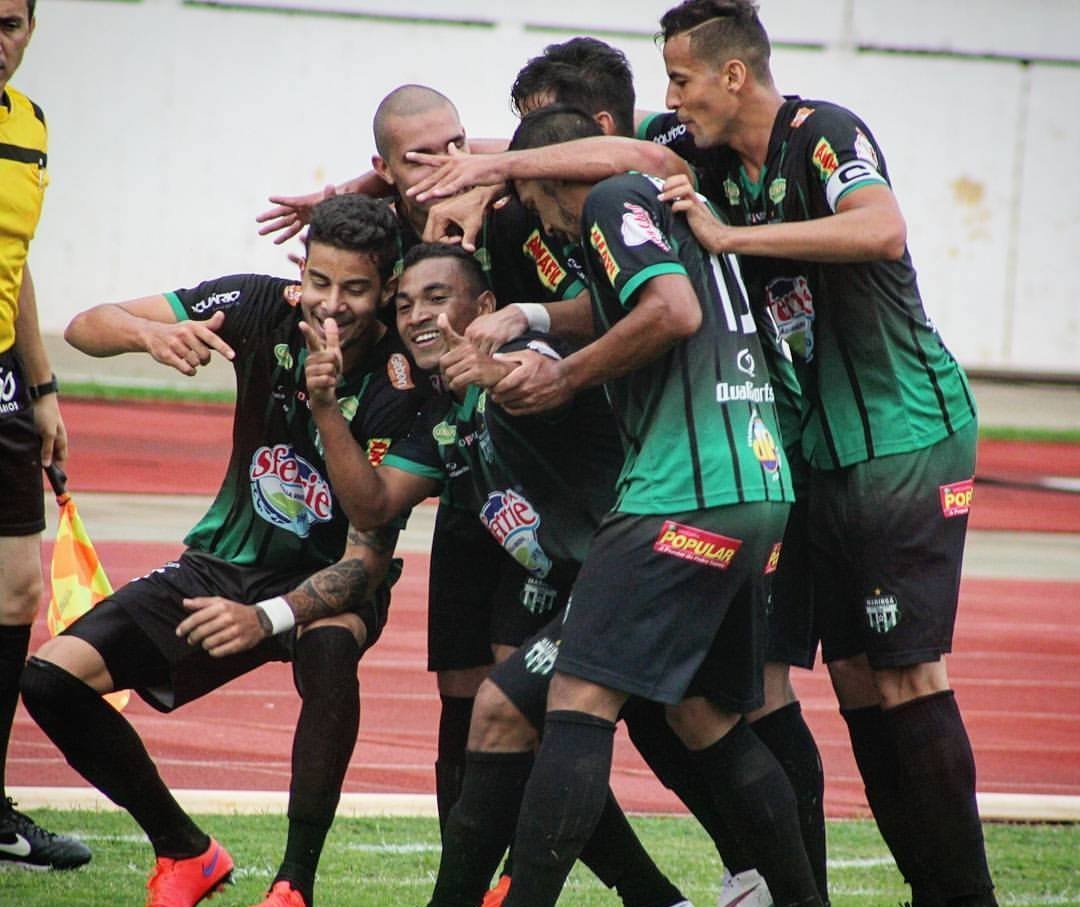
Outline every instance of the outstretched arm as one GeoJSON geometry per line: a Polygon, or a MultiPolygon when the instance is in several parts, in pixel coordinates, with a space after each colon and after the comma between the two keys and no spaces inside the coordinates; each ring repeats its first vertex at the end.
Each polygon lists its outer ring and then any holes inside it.
{"type": "Polygon", "coordinates": [[[272,242],[281,245],[299,233],[310,220],[312,209],[320,202],[334,195],[360,193],[374,197],[386,197],[393,194],[393,188],[374,171],[371,170],[337,185],[327,185],[321,190],[297,196],[271,195],[268,200],[275,206],[255,216],[260,225],[258,232],[261,236],[276,234],[272,242]]]}

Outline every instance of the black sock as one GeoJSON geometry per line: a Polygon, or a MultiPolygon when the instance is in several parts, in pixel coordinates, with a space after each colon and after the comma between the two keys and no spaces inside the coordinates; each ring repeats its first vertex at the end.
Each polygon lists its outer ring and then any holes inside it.
{"type": "Polygon", "coordinates": [[[31,657],[22,675],[22,691],[24,704],[30,714],[63,754],[71,766],[112,801],[128,811],[148,836],[156,854],[177,859],[200,855],[209,845],[209,837],[197,827],[177,803],[161,779],[140,738],[127,720],[91,688],[66,671],[51,663],[31,657]]]}
{"type": "Polygon", "coordinates": [[[443,833],[442,855],[430,907],[477,907],[512,839],[525,786],[533,764],[533,752],[470,752],[466,752],[466,765],[461,794],[448,816],[443,833]]]}
{"type": "Polygon", "coordinates": [[[514,841],[514,867],[513,880],[504,907],[542,907],[555,904],[569,871],[594,830],[607,798],[615,726],[612,722],[579,711],[557,710],[547,712],[541,748],[526,788],[514,841]]]}
{"type": "Polygon", "coordinates": [[[615,889],[625,907],[663,907],[683,899],[682,894],[660,870],[642,845],[610,789],[603,810],[592,834],[580,853],[580,860],[609,888],[615,889]]]}
{"type": "Polygon", "coordinates": [[[826,829],[823,805],[824,777],[820,756],[816,743],[803,717],[800,703],[795,700],[752,723],[750,727],[774,755],[790,781],[795,794],[803,840],[823,903],[828,903],[826,852],[826,829]]]}
{"type": "Polygon", "coordinates": [[[6,809],[6,786],[5,771],[7,752],[19,694],[19,683],[28,651],[31,632],[31,625],[12,626],[0,625],[0,802],[6,809]]]}
{"type": "Polygon", "coordinates": [[[880,832],[904,878],[911,887],[914,907],[943,907],[944,901],[928,868],[920,861],[917,848],[919,830],[909,814],[907,795],[900,788],[900,766],[896,747],[882,711],[877,705],[855,709],[841,709],[841,714],[847,724],[854,756],[863,781],[867,799],[880,832]]]}
{"type": "Polygon", "coordinates": [[[691,758],[689,751],[668,724],[663,704],[632,698],[624,708],[620,716],[625,722],[631,740],[647,764],[663,785],[678,796],[710,836],[725,867],[733,874],[752,868],[752,864],[746,856],[737,834],[733,833],[719,812],[708,784],[691,758]]]}
{"type": "Polygon", "coordinates": [[[436,793],[440,830],[444,830],[448,815],[460,794],[465,768],[465,754],[474,699],[470,697],[457,697],[440,695],[441,709],[438,732],[437,760],[435,764],[436,793]]]}
{"type": "Polygon", "coordinates": [[[884,720],[893,734],[900,771],[900,783],[909,802],[911,814],[920,824],[919,846],[923,859],[930,869],[947,904],[993,905],[992,883],[986,859],[983,835],[975,794],[975,763],[969,740],[953,691],[947,690],[916,699],[884,711],[884,720]]]}
{"type": "Polygon", "coordinates": [[[292,748],[292,774],[288,809],[289,827],[285,853],[275,880],[286,879],[312,904],[316,869],[340,798],[341,788],[358,733],[360,706],[357,668],[361,651],[351,631],[344,627],[319,627],[301,634],[296,644],[294,669],[297,685],[303,697],[292,748]]]}
{"type": "Polygon", "coordinates": [[[723,804],[725,816],[746,842],[746,850],[753,864],[765,879],[776,907],[821,904],[813,874],[803,846],[794,793],[779,763],[744,721],[740,722],[717,742],[692,754],[712,787],[717,802],[723,804]]]}

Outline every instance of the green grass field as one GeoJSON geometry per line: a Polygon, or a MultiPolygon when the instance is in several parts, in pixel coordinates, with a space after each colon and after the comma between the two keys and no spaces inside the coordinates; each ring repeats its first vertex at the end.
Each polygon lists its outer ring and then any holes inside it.
{"type": "MultiPolygon", "coordinates": [[[[316,897],[319,907],[423,907],[431,891],[438,860],[438,832],[435,820],[408,818],[340,818],[334,826],[321,865],[316,897]]],[[[96,856],[89,866],[67,874],[8,870],[0,872],[0,903],[6,907],[114,907],[143,904],[145,883],[151,863],[151,851],[137,827],[125,814],[114,812],[59,812],[40,809],[33,814],[48,827],[77,833],[93,847],[96,856]]],[[[1080,825],[986,825],[987,846],[1002,905],[1080,905],[1080,825]]],[[[873,824],[864,820],[829,823],[831,903],[837,907],[896,905],[905,899],[906,891],[873,824]]],[[[200,817],[201,826],[224,843],[237,861],[235,884],[209,902],[212,907],[246,907],[258,903],[272,878],[283,847],[286,819],[276,815],[217,816],[200,817]]],[[[634,823],[655,860],[699,907],[714,906],[720,867],[703,832],[692,820],[672,817],[634,817],[634,823]]],[[[620,901],[580,867],[574,872],[560,903],[585,907],[614,907],[620,901]]]]}

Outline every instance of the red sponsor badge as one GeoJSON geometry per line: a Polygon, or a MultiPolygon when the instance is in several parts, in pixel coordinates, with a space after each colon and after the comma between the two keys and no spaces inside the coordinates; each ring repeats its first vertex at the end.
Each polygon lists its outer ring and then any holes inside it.
{"type": "Polygon", "coordinates": [[[974,484],[974,477],[966,480],[948,485],[940,486],[939,491],[942,510],[944,517],[949,518],[968,514],[973,500],[974,484]]]}
{"type": "Polygon", "coordinates": [[[374,467],[379,466],[383,460],[390,447],[390,439],[386,438],[372,438],[368,440],[367,449],[367,453],[370,464],[374,467]]]}
{"type": "Polygon", "coordinates": [[[777,570],[782,548],[782,542],[776,542],[772,547],[766,562],[764,571],[765,575],[774,573],[777,570]]]}
{"type": "Polygon", "coordinates": [[[731,538],[672,521],[666,520],[653,546],[654,551],[720,569],[727,569],[742,544],[741,540],[731,538]]]}

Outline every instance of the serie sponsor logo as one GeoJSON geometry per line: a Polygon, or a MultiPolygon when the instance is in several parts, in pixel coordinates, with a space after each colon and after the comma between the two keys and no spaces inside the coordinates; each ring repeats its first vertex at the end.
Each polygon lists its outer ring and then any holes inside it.
{"type": "Polygon", "coordinates": [[[812,161],[819,172],[824,183],[837,168],[839,162],[835,152],[826,138],[822,137],[815,146],[812,155],[812,161]]]}
{"type": "Polygon", "coordinates": [[[779,541],[774,543],[767,558],[764,570],[764,574],[768,575],[776,572],[781,554],[782,548],[782,542],[779,541]]]}
{"type": "Polygon", "coordinates": [[[653,137],[652,141],[657,144],[668,145],[685,134],[687,130],[685,123],[678,123],[669,128],[666,132],[658,134],[653,137]]]}
{"type": "Polygon", "coordinates": [[[799,107],[796,111],[790,123],[792,128],[799,128],[814,111],[814,108],[810,107],[799,107]]]}
{"type": "Polygon", "coordinates": [[[535,261],[538,276],[544,287],[553,293],[566,278],[567,273],[544,241],[538,229],[534,229],[523,245],[524,252],[535,261]]]}
{"type": "Polygon", "coordinates": [[[974,488],[974,477],[959,482],[939,487],[942,512],[945,518],[949,518],[968,514],[973,500],[974,488]]]}
{"type": "Polygon", "coordinates": [[[625,202],[624,206],[627,210],[622,219],[621,230],[621,235],[624,245],[632,247],[650,242],[666,252],[670,252],[671,248],[664,235],[654,222],[650,214],[645,208],[633,203],[625,202]]]}
{"type": "Polygon", "coordinates": [[[770,183],[768,190],[768,195],[770,200],[774,205],[778,205],[783,201],[786,196],[786,179],[782,178],[777,178],[770,183]]]}
{"type": "Polygon", "coordinates": [[[725,178],[722,185],[724,193],[729,205],[734,206],[740,203],[741,193],[739,187],[734,181],[729,178],[725,178]]]}
{"type": "Polygon", "coordinates": [[[454,444],[457,439],[457,427],[444,421],[434,426],[432,430],[432,435],[437,444],[444,446],[454,444]]]}
{"type": "Polygon", "coordinates": [[[781,467],[779,448],[761,416],[755,411],[750,420],[748,428],[748,442],[756,458],[767,473],[777,474],[781,467]]]}
{"type": "Polygon", "coordinates": [[[302,297],[302,287],[298,284],[293,284],[283,287],[283,299],[290,306],[295,307],[299,305],[302,297]]]}
{"type": "Polygon", "coordinates": [[[287,530],[302,538],[306,538],[315,524],[329,521],[333,514],[332,498],[329,484],[312,464],[297,454],[290,445],[261,446],[254,452],[249,471],[253,504],[259,516],[276,526],[287,530]]]}
{"type": "Polygon", "coordinates": [[[481,521],[492,535],[507,552],[532,575],[542,578],[550,571],[552,563],[540,545],[538,536],[541,520],[533,505],[522,495],[511,489],[491,491],[480,512],[481,521]]]}
{"type": "Polygon", "coordinates": [[[740,384],[725,382],[718,382],[716,386],[716,399],[718,403],[724,404],[734,402],[748,402],[757,404],[774,402],[774,391],[770,384],[759,386],[748,380],[740,384]]]}
{"type": "Polygon", "coordinates": [[[899,623],[901,616],[899,603],[897,597],[890,593],[882,593],[882,589],[875,589],[874,594],[865,599],[865,611],[868,629],[873,632],[884,634],[890,631],[899,623]]]}
{"type": "Polygon", "coordinates": [[[867,135],[860,129],[856,126],[855,133],[854,149],[857,156],[861,159],[870,163],[875,169],[879,169],[879,160],[873,144],[867,135]]]}
{"type": "Polygon", "coordinates": [[[369,462],[373,467],[377,467],[381,464],[391,445],[391,440],[388,438],[370,438],[367,443],[367,455],[369,462]]]}
{"type": "Polygon", "coordinates": [[[742,546],[742,540],[731,538],[670,520],[666,520],[653,546],[654,551],[703,565],[723,570],[729,567],[735,555],[742,546]]]}
{"type": "Polygon", "coordinates": [[[415,387],[412,377],[410,363],[406,356],[401,353],[394,353],[387,359],[387,372],[391,385],[398,390],[407,390],[415,387]]]}
{"type": "Polygon", "coordinates": [[[813,324],[815,316],[813,297],[806,279],[802,274],[791,277],[780,277],[770,280],[765,289],[765,302],[776,331],[776,341],[787,341],[792,351],[808,361],[813,357],[813,324]]]}
{"type": "Polygon", "coordinates": [[[552,586],[541,579],[531,576],[526,578],[519,597],[520,602],[530,613],[539,614],[551,611],[558,599],[558,591],[552,586]]]}
{"type": "Polygon", "coordinates": [[[292,370],[294,363],[294,359],[288,344],[284,343],[279,343],[274,346],[273,352],[275,360],[280,367],[287,370],[292,370]]]}
{"type": "Polygon", "coordinates": [[[620,270],[612,254],[607,241],[599,225],[594,223],[590,229],[590,243],[600,257],[606,275],[613,287],[620,270]]]}
{"type": "Polygon", "coordinates": [[[215,293],[200,300],[191,306],[192,313],[201,314],[215,308],[231,304],[237,300],[241,294],[239,290],[234,290],[227,292],[215,293]]]}
{"type": "Polygon", "coordinates": [[[529,649],[524,658],[525,666],[528,672],[545,676],[551,674],[555,666],[558,653],[558,643],[550,638],[545,637],[536,641],[529,649]]]}

